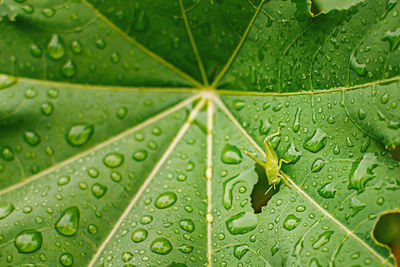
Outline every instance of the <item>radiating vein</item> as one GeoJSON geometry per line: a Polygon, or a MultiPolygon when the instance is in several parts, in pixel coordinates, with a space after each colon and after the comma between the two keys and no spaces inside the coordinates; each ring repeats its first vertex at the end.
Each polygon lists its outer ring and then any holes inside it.
{"type": "MultiPolygon", "coordinates": [[[[295,183],[291,178],[287,176],[287,178],[296,191],[304,197],[324,215],[331,220],[349,236],[353,238],[369,251],[373,255],[378,259],[384,264],[388,265],[385,259],[378,253],[350,230],[323,208],[312,198],[295,183]]],[[[218,105],[224,112],[232,122],[239,130],[248,141],[258,150],[260,154],[264,157],[266,156],[264,151],[248,133],[244,129],[240,124],[234,117],[227,108],[222,102],[219,98],[215,98],[215,101],[218,105]]]]}
{"type": "Polygon", "coordinates": [[[200,70],[204,85],[207,86],[208,86],[208,79],[205,72],[204,66],[203,64],[199,53],[195,42],[192,34],[188,20],[185,9],[184,8],[183,1],[181,0],[179,0],[179,3],[181,12],[187,32],[192,48],[198,63],[199,70],[200,70]]]}
{"type": "Polygon", "coordinates": [[[243,44],[255,20],[257,16],[260,11],[263,4],[265,0],[261,0],[261,1],[253,16],[244,33],[239,43],[232,54],[228,61],[221,71],[217,76],[211,85],[212,88],[215,88],[217,86],[219,82],[226,72],[228,70],[243,44]]]}
{"type": "Polygon", "coordinates": [[[141,44],[128,35],[128,34],[120,29],[101,13],[89,3],[85,0],[81,1],[87,6],[101,19],[110,26],[123,37],[127,40],[131,42],[133,45],[146,54],[176,73],[190,82],[197,87],[202,87],[202,85],[192,77],[165,60],[161,57],[145,47],[141,44]]]}
{"type": "Polygon", "coordinates": [[[212,175],[213,171],[212,166],[212,156],[213,150],[212,152],[213,132],[213,123],[214,111],[213,102],[211,98],[208,99],[207,122],[207,167],[206,171],[207,187],[207,252],[208,266],[212,266],[212,216],[213,218],[212,211],[212,175]]]}
{"type": "Polygon", "coordinates": [[[0,195],[15,190],[20,187],[52,172],[77,160],[78,159],[90,154],[91,153],[116,141],[123,138],[128,135],[153,123],[182,108],[195,100],[195,99],[200,97],[200,93],[196,95],[186,99],[172,107],[156,115],[133,127],[128,129],[125,131],[81,153],[76,154],[76,155],[49,168],[37,174],[32,176],[25,180],[19,183],[13,185],[0,191],[0,195]]]}
{"type": "Polygon", "coordinates": [[[92,259],[88,266],[92,267],[102,252],[116,232],[123,221],[128,215],[132,208],[135,204],[154,177],[158,172],[170,155],[175,147],[181,139],[193,121],[199,111],[203,106],[205,102],[204,97],[201,100],[190,113],[187,120],[183,125],[166,150],[152,170],[151,172],[137,192],[132,200],[118,220],[107,237],[103,242],[92,259]]]}

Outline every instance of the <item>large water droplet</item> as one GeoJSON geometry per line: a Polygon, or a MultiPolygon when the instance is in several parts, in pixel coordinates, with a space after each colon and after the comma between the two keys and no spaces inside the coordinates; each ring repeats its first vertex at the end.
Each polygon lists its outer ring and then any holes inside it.
{"type": "Polygon", "coordinates": [[[272,126],[271,125],[268,120],[260,120],[260,122],[258,130],[260,136],[261,136],[265,135],[264,136],[268,135],[269,132],[272,126]]]}
{"type": "Polygon", "coordinates": [[[311,167],[311,171],[314,172],[319,172],[324,166],[326,162],[321,158],[316,158],[311,167]]]}
{"type": "Polygon", "coordinates": [[[115,152],[107,154],[104,158],[103,161],[106,166],[110,168],[116,168],[122,165],[123,161],[124,161],[124,157],[122,154],[115,152]]]}
{"type": "Polygon", "coordinates": [[[172,249],[172,246],[170,242],[165,238],[159,237],[161,238],[156,238],[151,244],[150,249],[151,251],[157,254],[164,255],[168,254],[172,249]]]}
{"type": "Polygon", "coordinates": [[[16,78],[7,75],[1,74],[0,75],[0,90],[8,88],[12,86],[17,82],[16,78]]]}
{"type": "Polygon", "coordinates": [[[230,164],[238,164],[242,162],[242,156],[241,152],[236,146],[228,144],[226,144],[223,149],[221,155],[221,160],[223,163],[230,164]]]}
{"type": "Polygon", "coordinates": [[[179,224],[181,228],[182,229],[186,231],[191,233],[192,232],[194,231],[195,227],[193,220],[189,219],[184,219],[180,220],[179,224]]]}
{"type": "Polygon", "coordinates": [[[390,42],[390,50],[392,51],[396,50],[399,46],[400,42],[400,27],[393,31],[387,31],[384,35],[382,39],[390,42]]]}
{"type": "Polygon", "coordinates": [[[327,231],[319,235],[318,239],[312,244],[313,249],[318,249],[329,242],[331,235],[335,232],[333,231],[327,231]]]}
{"type": "Polygon", "coordinates": [[[182,245],[178,247],[180,248],[178,248],[181,252],[186,253],[191,253],[193,251],[194,247],[190,245],[184,244],[182,245]]]}
{"type": "Polygon", "coordinates": [[[364,63],[359,63],[356,58],[357,57],[352,57],[350,61],[350,65],[352,69],[356,71],[357,74],[361,76],[365,76],[367,73],[366,64],[364,63]]]}
{"type": "Polygon", "coordinates": [[[235,110],[239,111],[243,109],[245,106],[245,102],[242,100],[237,99],[239,100],[234,100],[233,102],[233,106],[235,110]]]}
{"type": "Polygon", "coordinates": [[[100,198],[104,196],[107,191],[108,188],[105,186],[101,184],[97,183],[96,183],[92,185],[91,190],[91,191],[93,195],[94,196],[99,199],[100,198]]]}
{"type": "Polygon", "coordinates": [[[257,227],[258,219],[256,215],[254,213],[250,212],[241,212],[235,215],[234,215],[226,221],[226,226],[229,232],[234,235],[247,233],[253,230],[257,227]]]}
{"type": "Polygon", "coordinates": [[[317,128],[314,132],[312,136],[307,138],[306,139],[303,145],[303,147],[310,151],[315,153],[319,151],[324,147],[325,147],[327,139],[327,136],[325,132],[319,128],[317,128]]]}
{"type": "Polygon", "coordinates": [[[0,220],[1,220],[7,217],[15,210],[15,206],[11,203],[0,203],[0,220]]]}
{"type": "Polygon", "coordinates": [[[257,175],[256,174],[253,170],[249,170],[241,173],[230,178],[223,182],[223,196],[222,201],[224,206],[227,210],[231,208],[232,207],[233,195],[233,190],[234,186],[241,182],[245,182],[250,181],[257,179],[257,175]]]}
{"type": "Polygon", "coordinates": [[[64,266],[71,266],[73,264],[73,260],[74,260],[72,255],[69,253],[63,253],[60,257],[59,259],[60,263],[64,266]]]}
{"type": "Polygon", "coordinates": [[[175,193],[173,192],[166,192],[161,194],[156,198],[155,202],[155,206],[160,209],[164,209],[171,206],[172,205],[177,201],[177,197],[175,193]]]}
{"type": "Polygon", "coordinates": [[[140,162],[140,161],[144,161],[147,157],[148,153],[146,150],[142,149],[140,150],[139,150],[135,152],[134,151],[133,158],[134,160],[140,162]]]}
{"type": "Polygon", "coordinates": [[[48,45],[47,50],[49,54],[49,56],[53,59],[58,59],[64,56],[65,50],[64,44],[60,36],[56,34],[54,34],[51,39],[48,45]]]}
{"type": "Polygon", "coordinates": [[[378,166],[377,160],[377,156],[375,154],[371,153],[366,153],[368,154],[363,155],[363,157],[356,161],[352,164],[352,168],[350,172],[348,189],[355,189],[359,191],[360,192],[364,190],[366,182],[375,177],[375,176],[372,170],[378,166]]]}
{"type": "Polygon", "coordinates": [[[39,144],[41,139],[39,135],[35,132],[30,130],[26,130],[24,134],[24,139],[29,145],[34,146],[38,145],[39,144]]]}
{"type": "Polygon", "coordinates": [[[283,227],[287,230],[290,231],[296,228],[300,222],[301,220],[301,219],[292,214],[289,214],[285,219],[283,223],[283,227]]]}
{"type": "Polygon", "coordinates": [[[237,245],[233,247],[235,248],[234,249],[233,254],[236,258],[240,260],[246,253],[249,249],[248,250],[248,246],[244,245],[237,245]]]}
{"type": "Polygon", "coordinates": [[[91,124],[77,124],[73,126],[72,126],[69,131],[67,135],[67,139],[68,143],[74,146],[80,146],[87,143],[88,141],[94,133],[94,126],[91,124]]]}
{"type": "Polygon", "coordinates": [[[301,107],[297,107],[297,108],[294,121],[292,127],[293,130],[296,134],[299,131],[300,127],[300,119],[301,111],[302,111],[301,107]]]}
{"type": "Polygon", "coordinates": [[[331,182],[328,182],[318,189],[317,191],[319,195],[325,198],[334,198],[336,193],[335,184],[331,182]]]}
{"type": "Polygon", "coordinates": [[[55,228],[59,233],[65,236],[71,236],[75,234],[77,232],[79,224],[80,212],[78,207],[75,206],[65,209],[56,223],[55,228]]]}
{"type": "Polygon", "coordinates": [[[139,243],[143,241],[147,238],[148,234],[147,230],[143,229],[137,229],[135,230],[134,230],[131,236],[131,240],[136,243],[139,243]]]}
{"type": "Polygon", "coordinates": [[[351,216],[353,217],[359,213],[362,210],[366,207],[366,204],[362,202],[355,196],[353,196],[350,200],[350,208],[352,209],[352,213],[351,216]]]}
{"type": "Polygon", "coordinates": [[[295,147],[294,143],[290,143],[285,150],[283,157],[283,158],[289,162],[293,163],[293,164],[297,162],[301,157],[302,156],[302,152],[295,147]]]}
{"type": "Polygon", "coordinates": [[[40,249],[42,245],[42,233],[36,230],[32,229],[31,230],[27,230],[20,232],[17,236],[15,240],[15,245],[19,252],[22,253],[31,253],[40,249]]]}

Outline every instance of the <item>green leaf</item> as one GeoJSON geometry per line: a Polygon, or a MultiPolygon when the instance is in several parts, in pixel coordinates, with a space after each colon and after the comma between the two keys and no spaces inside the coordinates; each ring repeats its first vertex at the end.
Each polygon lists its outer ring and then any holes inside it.
{"type": "Polygon", "coordinates": [[[400,92],[399,5],[394,1],[368,0],[345,9],[312,15],[308,1],[261,0],[201,1],[180,0],[170,1],[77,1],[2,0],[0,6],[0,266],[225,266],[233,264],[240,266],[350,266],[394,266],[394,258],[390,251],[375,240],[373,230],[381,215],[400,212],[400,164],[391,158],[389,149],[400,145],[400,92]],[[252,206],[256,201],[253,190],[258,192],[263,169],[243,152],[254,152],[258,159],[265,161],[264,142],[266,137],[279,132],[270,142],[278,157],[292,162],[281,166],[288,180],[269,192],[272,197],[261,210],[252,206]]]}

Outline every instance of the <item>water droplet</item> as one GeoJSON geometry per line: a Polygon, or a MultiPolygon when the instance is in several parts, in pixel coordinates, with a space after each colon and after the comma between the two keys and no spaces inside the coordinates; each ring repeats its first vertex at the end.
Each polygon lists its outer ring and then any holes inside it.
{"type": "Polygon", "coordinates": [[[233,102],[233,106],[235,110],[239,111],[243,109],[245,106],[245,101],[241,100],[234,100],[233,102]]]}
{"type": "Polygon", "coordinates": [[[54,16],[56,12],[54,8],[50,7],[51,8],[45,8],[42,10],[42,14],[47,17],[52,17],[54,16]]]}
{"type": "Polygon", "coordinates": [[[113,52],[115,53],[112,53],[110,58],[112,63],[113,63],[115,64],[120,62],[120,54],[117,52],[113,52]]]}
{"type": "Polygon", "coordinates": [[[175,193],[173,192],[166,192],[161,194],[156,198],[155,202],[155,206],[160,209],[164,209],[171,206],[172,205],[177,201],[177,197],[175,193]]]}
{"type": "Polygon", "coordinates": [[[300,205],[296,207],[296,211],[299,212],[304,212],[306,209],[305,205],[300,205]]]}
{"type": "Polygon", "coordinates": [[[126,116],[128,112],[128,109],[126,107],[122,107],[118,109],[117,114],[117,118],[122,119],[124,119],[126,116]]]}
{"type": "Polygon", "coordinates": [[[68,143],[74,146],[80,146],[86,144],[90,138],[91,138],[94,133],[95,127],[91,124],[77,124],[73,126],[72,126],[69,131],[67,135],[67,139],[68,143]]]}
{"type": "Polygon", "coordinates": [[[258,219],[256,215],[254,213],[250,212],[241,212],[235,215],[234,215],[225,222],[227,228],[230,233],[234,235],[247,233],[253,230],[257,227],[258,219]]]}
{"type": "Polygon", "coordinates": [[[7,75],[1,74],[0,75],[0,90],[8,88],[16,84],[17,80],[16,78],[7,75]]]}
{"type": "Polygon", "coordinates": [[[191,253],[193,251],[194,247],[190,245],[184,244],[182,245],[178,248],[181,252],[186,253],[191,253]]]}
{"type": "Polygon", "coordinates": [[[111,174],[111,180],[115,182],[120,182],[122,180],[122,176],[119,172],[113,171],[111,174]]]}
{"type": "Polygon", "coordinates": [[[363,157],[353,163],[349,178],[349,183],[348,188],[351,189],[355,189],[359,191],[360,192],[364,190],[366,182],[375,177],[375,176],[372,170],[378,166],[377,161],[377,157],[376,155],[371,153],[366,153],[368,154],[363,155],[363,157]]]}
{"type": "Polygon", "coordinates": [[[13,160],[14,158],[14,154],[12,150],[10,149],[12,148],[7,147],[3,147],[1,151],[1,155],[4,160],[9,161],[13,160]]]}
{"type": "Polygon", "coordinates": [[[39,46],[38,46],[35,44],[31,44],[30,49],[31,54],[35,57],[41,57],[42,55],[42,51],[39,46]]]}
{"type": "Polygon", "coordinates": [[[268,120],[260,120],[260,124],[258,129],[259,135],[263,136],[264,134],[264,136],[268,135],[269,132],[272,126],[271,125],[268,120]]]}
{"type": "Polygon", "coordinates": [[[186,231],[191,233],[192,232],[194,231],[195,227],[194,222],[190,219],[184,219],[180,220],[179,224],[181,228],[182,229],[186,231]]]}
{"type": "Polygon", "coordinates": [[[25,97],[28,99],[32,99],[36,97],[38,93],[37,89],[35,87],[31,87],[27,89],[25,93],[25,97]]]}
{"type": "Polygon", "coordinates": [[[24,132],[24,139],[29,145],[34,146],[38,145],[39,144],[41,139],[39,135],[36,132],[28,130],[24,132]]]}
{"type": "Polygon", "coordinates": [[[351,216],[353,217],[359,213],[362,210],[366,207],[366,204],[362,202],[355,196],[353,196],[350,200],[350,208],[352,209],[352,213],[351,216]]]}
{"type": "Polygon", "coordinates": [[[301,220],[301,219],[292,214],[289,214],[285,219],[283,223],[283,227],[287,230],[290,231],[296,228],[300,222],[301,220]]]}
{"type": "Polygon", "coordinates": [[[328,182],[318,189],[317,191],[319,195],[325,198],[334,198],[336,193],[335,184],[331,182],[328,182]]]}
{"type": "Polygon", "coordinates": [[[312,258],[309,264],[310,267],[322,267],[322,265],[320,265],[320,264],[316,258],[312,258]]]}
{"type": "Polygon", "coordinates": [[[63,65],[62,70],[63,74],[66,78],[70,78],[74,76],[76,73],[76,67],[75,63],[71,60],[69,60],[63,65]]]}
{"type": "Polygon", "coordinates": [[[293,256],[298,257],[303,249],[304,247],[304,236],[302,236],[296,243],[293,250],[292,255],[293,256]]]}
{"type": "Polygon", "coordinates": [[[59,59],[64,56],[65,50],[64,44],[60,36],[56,34],[54,34],[51,39],[48,45],[47,50],[49,54],[49,56],[53,59],[59,59]]]}
{"type": "Polygon", "coordinates": [[[93,224],[89,224],[88,227],[88,232],[92,234],[94,234],[98,232],[98,228],[97,226],[93,224]]]}
{"type": "Polygon", "coordinates": [[[400,42],[400,27],[393,31],[387,31],[384,35],[382,39],[382,40],[389,41],[390,43],[390,50],[392,51],[396,50],[399,46],[400,42]]]}
{"type": "Polygon", "coordinates": [[[48,101],[48,102],[43,103],[41,106],[41,110],[42,114],[46,115],[48,116],[52,114],[54,110],[54,106],[53,103],[48,101]]]}
{"type": "Polygon", "coordinates": [[[82,50],[82,46],[80,42],[78,40],[74,40],[71,45],[71,47],[72,51],[76,54],[80,54],[82,50]]]}
{"type": "Polygon", "coordinates": [[[382,104],[386,104],[389,100],[389,95],[390,94],[386,93],[385,94],[384,93],[380,99],[380,101],[382,104]]]}
{"type": "Polygon", "coordinates": [[[378,205],[383,205],[384,203],[384,197],[379,197],[376,202],[378,205]]]}
{"type": "Polygon", "coordinates": [[[297,107],[297,108],[294,121],[292,126],[292,130],[296,133],[299,131],[300,127],[300,116],[302,111],[301,107],[297,107]]]}
{"type": "Polygon", "coordinates": [[[303,145],[304,148],[310,151],[315,153],[319,151],[326,146],[327,136],[325,132],[319,128],[317,128],[311,137],[307,137],[303,145]]]}
{"type": "Polygon", "coordinates": [[[317,158],[313,163],[311,167],[312,172],[318,172],[324,167],[325,163],[325,161],[321,158],[317,158]]]}
{"type": "Polygon", "coordinates": [[[108,188],[102,184],[96,183],[92,185],[91,190],[92,194],[98,199],[104,196],[107,191],[108,188]]]}
{"type": "Polygon", "coordinates": [[[350,61],[350,65],[352,69],[356,71],[357,74],[361,76],[365,76],[367,73],[366,64],[364,63],[359,63],[355,57],[352,57],[350,61]]]}
{"type": "Polygon", "coordinates": [[[71,236],[75,234],[77,232],[79,224],[80,212],[78,207],[74,206],[69,208],[65,209],[58,220],[55,225],[55,229],[61,234],[65,236],[71,236]]]}
{"type": "Polygon", "coordinates": [[[242,182],[252,181],[257,179],[257,175],[253,170],[249,170],[241,173],[230,178],[223,182],[223,196],[222,201],[225,208],[225,209],[229,210],[232,206],[233,196],[233,190],[234,186],[242,182]]]}
{"type": "Polygon", "coordinates": [[[144,225],[148,224],[152,222],[153,218],[151,215],[147,215],[143,216],[140,220],[140,223],[144,225]]]}
{"type": "Polygon", "coordinates": [[[139,32],[144,31],[147,25],[147,16],[145,10],[136,10],[135,14],[137,14],[136,21],[135,26],[134,24],[134,29],[139,32]]]}
{"type": "Polygon", "coordinates": [[[123,161],[124,161],[124,157],[122,154],[115,152],[107,154],[104,158],[103,161],[106,166],[110,168],[116,168],[122,165],[123,161]]]}
{"type": "Polygon", "coordinates": [[[364,109],[360,108],[358,112],[358,116],[360,120],[364,120],[366,117],[366,113],[364,109]]]}
{"type": "Polygon", "coordinates": [[[249,249],[248,248],[246,245],[235,245],[234,248],[233,255],[239,260],[244,256],[249,249]]]}
{"type": "Polygon", "coordinates": [[[22,253],[31,253],[40,249],[42,245],[42,233],[36,230],[32,229],[31,230],[27,230],[20,232],[17,236],[15,240],[15,245],[19,252],[22,253]]]}
{"type": "Polygon", "coordinates": [[[99,172],[96,168],[92,167],[88,169],[88,175],[92,178],[97,178],[99,174],[99,172]]]}
{"type": "Polygon", "coordinates": [[[146,150],[142,149],[143,150],[139,150],[135,152],[134,151],[133,158],[134,160],[140,162],[140,161],[144,161],[147,157],[148,153],[146,150]]]}
{"type": "Polygon", "coordinates": [[[59,259],[60,263],[64,266],[71,266],[73,264],[73,260],[74,260],[72,255],[69,253],[63,253],[60,257],[59,259]]]}
{"type": "Polygon", "coordinates": [[[155,127],[154,129],[153,127],[152,134],[156,136],[160,136],[162,132],[160,128],[159,127],[155,127]]]}
{"type": "Polygon", "coordinates": [[[15,209],[15,206],[11,203],[0,203],[0,220],[2,220],[9,216],[15,209]]]}
{"type": "Polygon", "coordinates": [[[96,40],[96,47],[100,49],[104,49],[105,48],[107,44],[106,43],[103,39],[98,39],[100,40],[96,40]]]}
{"type": "Polygon", "coordinates": [[[283,158],[289,162],[290,162],[294,164],[301,158],[302,154],[302,152],[297,149],[294,144],[295,143],[290,143],[285,150],[283,157],[283,158]]]}
{"type": "Polygon", "coordinates": [[[327,231],[319,235],[318,239],[312,244],[313,249],[318,249],[329,242],[331,235],[335,232],[333,231],[327,231]]]}
{"type": "Polygon", "coordinates": [[[131,236],[131,240],[136,243],[142,242],[143,241],[147,238],[148,234],[147,230],[143,229],[137,229],[135,230],[134,230],[131,236]]]}
{"type": "Polygon", "coordinates": [[[222,150],[221,159],[222,162],[228,164],[238,164],[242,162],[242,155],[240,150],[235,146],[228,144],[226,144],[222,150]]]}
{"type": "Polygon", "coordinates": [[[159,237],[161,238],[156,238],[151,244],[150,249],[152,252],[157,254],[164,255],[168,254],[172,249],[172,246],[170,242],[165,238],[159,237]]]}
{"type": "MultiPolygon", "coordinates": [[[[121,255],[123,256],[121,257],[124,262],[127,262],[131,260],[133,256],[133,254],[129,252],[125,252],[121,255]]],[[[125,264],[124,266],[126,266],[125,264]]]]}

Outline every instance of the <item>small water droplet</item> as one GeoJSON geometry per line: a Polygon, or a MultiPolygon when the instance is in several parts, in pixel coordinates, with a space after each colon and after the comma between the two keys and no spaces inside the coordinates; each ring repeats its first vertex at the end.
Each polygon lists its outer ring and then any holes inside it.
{"type": "Polygon", "coordinates": [[[15,209],[15,206],[11,203],[0,203],[0,220],[2,220],[9,216],[15,209]]]}
{"type": "Polygon", "coordinates": [[[52,17],[54,16],[56,12],[54,8],[50,7],[51,8],[45,8],[42,10],[42,14],[47,17],[52,17]]]}
{"type": "Polygon", "coordinates": [[[161,238],[156,238],[151,244],[150,249],[152,252],[157,254],[164,255],[168,254],[172,249],[172,246],[170,242],[166,238],[160,237],[161,238]]]}
{"type": "Polygon", "coordinates": [[[358,112],[358,116],[360,120],[364,120],[366,117],[366,113],[364,109],[360,108],[358,112]]]}
{"type": "Polygon", "coordinates": [[[37,89],[35,87],[31,87],[27,89],[25,93],[25,97],[28,99],[32,99],[36,97],[38,93],[37,89]]]}
{"type": "Polygon", "coordinates": [[[90,138],[91,138],[94,133],[95,127],[91,124],[77,124],[73,126],[72,126],[69,131],[67,135],[67,139],[68,143],[74,146],[80,146],[86,144],[90,138]]]}
{"type": "Polygon", "coordinates": [[[126,107],[122,107],[118,109],[117,114],[117,118],[122,119],[124,119],[126,116],[128,112],[128,109],[126,107]]]}
{"type": "Polygon", "coordinates": [[[296,207],[296,211],[299,212],[304,212],[306,209],[305,205],[300,205],[296,207]]]}
{"type": "Polygon", "coordinates": [[[193,220],[189,219],[184,219],[180,220],[179,224],[181,228],[182,229],[186,231],[191,233],[192,232],[194,231],[195,227],[193,220]]]}
{"type": "Polygon", "coordinates": [[[233,106],[235,110],[239,111],[243,109],[244,108],[246,104],[245,105],[245,101],[241,100],[234,100],[233,102],[233,106]]]}
{"type": "Polygon", "coordinates": [[[230,164],[238,164],[242,162],[242,156],[241,152],[236,146],[228,144],[226,144],[223,149],[221,155],[221,160],[223,163],[230,164]]]}
{"type": "Polygon", "coordinates": [[[98,199],[104,196],[107,191],[108,188],[102,184],[96,183],[92,185],[91,190],[92,194],[98,199]]]}
{"type": "Polygon", "coordinates": [[[172,205],[177,201],[177,197],[175,193],[173,192],[166,192],[161,194],[156,198],[155,203],[155,207],[159,208],[160,209],[164,209],[171,206],[172,205]]]}
{"type": "Polygon", "coordinates": [[[386,93],[382,95],[380,99],[380,101],[382,104],[386,104],[389,100],[389,95],[390,94],[386,93]]]}
{"type": "Polygon", "coordinates": [[[68,253],[64,253],[60,256],[59,261],[63,266],[70,266],[72,265],[74,260],[72,254],[68,253]]]}
{"type": "Polygon", "coordinates": [[[115,64],[120,62],[120,54],[117,52],[113,52],[115,53],[112,53],[110,58],[112,63],[113,63],[115,64]]]}
{"type": "Polygon", "coordinates": [[[152,222],[153,218],[151,215],[146,215],[142,217],[141,216],[140,223],[144,225],[148,224],[152,222]]]}
{"type": "Polygon", "coordinates": [[[296,133],[299,131],[300,127],[300,116],[302,111],[301,107],[297,107],[297,108],[294,121],[292,126],[292,130],[296,133]]]}
{"type": "Polygon", "coordinates": [[[82,45],[78,40],[74,40],[71,45],[71,47],[72,51],[76,54],[80,54],[82,51],[82,45]]]}
{"type": "Polygon", "coordinates": [[[317,128],[311,137],[307,137],[303,145],[304,148],[314,153],[318,152],[319,151],[326,146],[327,136],[325,132],[319,128],[317,128]]]}
{"type": "Polygon", "coordinates": [[[92,178],[97,178],[99,174],[99,172],[96,168],[92,167],[88,169],[88,175],[92,178]]]}
{"type": "Polygon", "coordinates": [[[48,102],[43,103],[41,106],[41,110],[42,114],[48,116],[52,114],[54,110],[54,107],[53,103],[48,101],[48,102]]]}
{"type": "Polygon", "coordinates": [[[246,245],[238,245],[234,246],[234,248],[233,255],[239,260],[244,256],[249,249],[248,248],[246,245]]]}
{"type": "Polygon", "coordinates": [[[69,60],[63,65],[62,69],[63,75],[67,78],[72,78],[76,73],[76,67],[75,63],[71,60],[69,60]]]}
{"type": "Polygon", "coordinates": [[[13,160],[14,158],[14,152],[10,149],[12,148],[7,147],[3,147],[1,151],[1,155],[4,160],[9,161],[13,160]]]}
{"type": "Polygon", "coordinates": [[[36,146],[40,143],[41,139],[39,135],[35,132],[30,130],[28,130],[24,132],[24,139],[28,144],[32,146],[36,146]]]}
{"type": "Polygon", "coordinates": [[[42,233],[36,230],[32,229],[31,230],[27,230],[20,232],[17,236],[15,240],[15,245],[19,252],[22,253],[31,253],[40,249],[42,245],[42,233]]]}
{"type": "Polygon", "coordinates": [[[42,55],[42,51],[40,47],[35,44],[31,44],[30,46],[30,50],[31,54],[35,57],[41,57],[42,55]]]}
{"type": "Polygon", "coordinates": [[[134,25],[134,29],[139,32],[144,31],[147,25],[147,18],[146,11],[144,10],[135,10],[136,17],[136,21],[134,25]]]}
{"type": "Polygon", "coordinates": [[[247,233],[253,230],[257,227],[258,219],[256,215],[254,213],[250,212],[241,212],[235,215],[234,215],[225,222],[227,228],[230,233],[234,235],[243,234],[247,233]]]}
{"type": "Polygon", "coordinates": [[[268,135],[269,132],[272,126],[271,125],[268,120],[260,120],[260,122],[258,130],[260,136],[261,136],[265,135],[264,136],[268,135]]]}
{"type": "Polygon", "coordinates": [[[147,230],[143,229],[137,229],[135,230],[134,230],[131,236],[131,240],[136,243],[139,243],[143,241],[147,238],[148,234],[147,230]]]}
{"type": "Polygon", "coordinates": [[[96,47],[100,49],[104,49],[105,48],[107,44],[106,43],[103,39],[98,39],[100,40],[96,40],[96,47]]]}
{"type": "Polygon", "coordinates": [[[106,166],[110,168],[116,168],[122,165],[123,161],[124,161],[124,157],[122,154],[115,152],[107,154],[104,158],[103,161],[106,166]]]}
{"type": "Polygon", "coordinates": [[[296,228],[300,222],[301,220],[301,219],[292,214],[289,214],[285,219],[283,223],[283,227],[287,230],[290,231],[296,228]]]}
{"type": "MultiPolygon", "coordinates": [[[[133,254],[129,252],[124,252],[121,257],[124,262],[127,262],[131,260],[133,256],[133,254]]],[[[126,266],[125,264],[124,266],[126,266]]]]}
{"type": "Polygon", "coordinates": [[[138,151],[134,152],[133,157],[134,160],[140,162],[140,161],[144,161],[147,157],[148,153],[146,150],[142,149],[140,150],[136,150],[138,151]]]}
{"type": "Polygon", "coordinates": [[[55,229],[61,234],[65,236],[71,236],[75,234],[77,232],[79,224],[80,212],[78,207],[74,206],[69,208],[65,209],[58,220],[55,225],[55,229]]]}
{"type": "Polygon", "coordinates": [[[178,248],[181,252],[186,253],[191,253],[193,251],[194,247],[190,245],[184,244],[182,245],[178,247],[180,248],[178,248]]]}
{"type": "Polygon", "coordinates": [[[49,56],[53,59],[59,59],[64,56],[65,50],[64,44],[60,36],[56,34],[54,34],[48,44],[47,50],[49,54],[49,56]]]}

